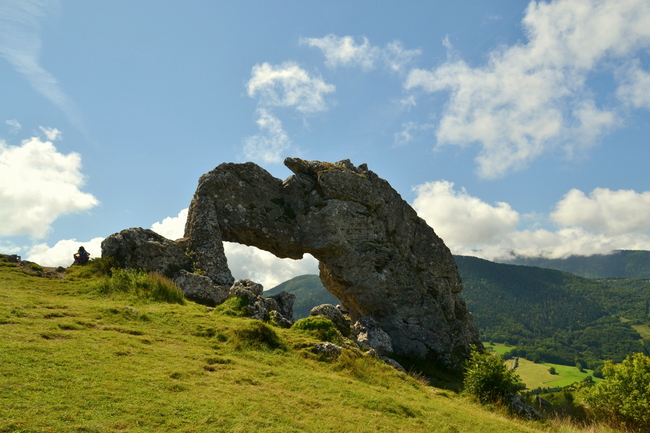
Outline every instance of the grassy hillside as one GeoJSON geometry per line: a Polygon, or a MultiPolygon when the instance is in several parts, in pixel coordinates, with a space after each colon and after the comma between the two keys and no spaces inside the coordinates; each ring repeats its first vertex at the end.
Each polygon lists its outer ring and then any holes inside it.
{"type": "Polygon", "coordinates": [[[621,250],[611,254],[586,256],[571,256],[563,259],[529,258],[519,257],[502,263],[540,267],[558,270],[589,278],[605,278],[620,277],[650,279],[650,251],[632,250],[621,250]]]}
{"type": "Polygon", "coordinates": [[[189,302],[177,303],[155,302],[139,293],[121,294],[103,290],[98,277],[91,275],[87,268],[70,268],[63,279],[47,279],[0,259],[0,432],[391,432],[495,432],[581,431],[570,426],[522,422],[486,409],[461,396],[429,386],[374,359],[347,351],[336,360],[320,358],[310,351],[316,339],[303,331],[275,328],[241,316],[227,305],[212,309],[189,302]]]}

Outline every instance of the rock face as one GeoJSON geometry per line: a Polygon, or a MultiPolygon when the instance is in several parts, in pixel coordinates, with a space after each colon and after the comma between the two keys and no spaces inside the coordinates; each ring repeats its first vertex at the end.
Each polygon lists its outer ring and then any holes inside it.
{"type": "Polygon", "coordinates": [[[237,164],[227,163],[202,176],[190,206],[185,232],[185,245],[195,268],[218,285],[231,285],[233,280],[223,250],[222,241],[236,242],[264,249],[279,257],[299,259],[307,252],[319,260],[320,278],[327,289],[339,299],[353,321],[370,315],[390,337],[396,355],[430,360],[448,368],[457,368],[468,355],[471,343],[482,347],[477,330],[461,296],[462,283],[452,256],[445,244],[388,183],[363,165],[356,167],[347,160],[332,163],[286,158],[285,164],[294,174],[282,182],[254,163],[237,164]]]}

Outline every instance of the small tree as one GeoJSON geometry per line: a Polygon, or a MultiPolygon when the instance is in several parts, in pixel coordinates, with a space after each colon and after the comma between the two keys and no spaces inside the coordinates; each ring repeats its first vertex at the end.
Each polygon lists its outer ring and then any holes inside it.
{"type": "Polygon", "coordinates": [[[525,386],[518,375],[508,369],[504,362],[498,355],[494,355],[490,353],[474,350],[466,363],[466,367],[464,381],[464,388],[467,393],[474,396],[482,403],[493,403],[502,401],[507,394],[515,394],[519,391],[525,388],[525,386]]]}
{"type": "Polygon", "coordinates": [[[556,370],[552,365],[548,370],[551,375],[557,375],[557,371],[556,370]]]}
{"type": "Polygon", "coordinates": [[[603,370],[604,379],[599,384],[584,391],[584,399],[597,418],[612,421],[628,428],[644,431],[650,431],[650,358],[641,353],[636,353],[628,356],[621,364],[615,364],[611,361],[606,361],[603,370]]]}

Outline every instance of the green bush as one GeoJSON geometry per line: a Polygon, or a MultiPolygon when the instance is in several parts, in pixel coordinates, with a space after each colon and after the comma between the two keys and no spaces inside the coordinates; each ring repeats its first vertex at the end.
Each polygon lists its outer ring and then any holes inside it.
{"type": "Polygon", "coordinates": [[[340,335],[335,326],[331,320],[321,316],[311,316],[299,320],[293,324],[291,329],[295,329],[305,331],[322,341],[325,341],[337,344],[341,343],[340,335]]]}
{"type": "Polygon", "coordinates": [[[132,296],[140,299],[161,302],[184,304],[185,300],[182,292],[178,286],[169,279],[157,273],[147,273],[141,270],[113,269],[111,276],[103,279],[93,286],[100,293],[106,295],[112,295],[123,294],[132,296]]]}
{"type": "Polygon", "coordinates": [[[603,370],[604,379],[597,385],[583,391],[584,400],[596,418],[608,421],[628,429],[643,431],[650,431],[650,358],[641,353],[636,353],[628,356],[621,364],[615,364],[611,361],[606,361],[603,370]]]}
{"type": "Polygon", "coordinates": [[[464,382],[464,388],[465,392],[475,397],[484,404],[501,402],[506,394],[514,394],[525,388],[518,375],[508,369],[500,356],[489,353],[475,350],[471,354],[470,358],[466,363],[464,382]]]}

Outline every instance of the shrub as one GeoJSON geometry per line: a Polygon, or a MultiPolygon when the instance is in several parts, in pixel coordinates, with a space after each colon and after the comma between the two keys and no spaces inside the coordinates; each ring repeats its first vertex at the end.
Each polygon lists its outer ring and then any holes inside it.
{"type": "Polygon", "coordinates": [[[94,288],[101,293],[107,295],[124,294],[144,299],[161,302],[184,304],[185,302],[182,292],[178,286],[169,279],[157,273],[148,273],[138,270],[113,269],[111,277],[107,277],[94,285],[94,288]]]}
{"type": "Polygon", "coordinates": [[[338,344],[341,342],[340,335],[335,326],[331,320],[321,316],[311,316],[299,320],[292,325],[292,329],[302,330],[307,332],[311,335],[320,340],[338,344]]]}
{"type": "Polygon", "coordinates": [[[515,394],[519,391],[525,388],[518,375],[508,369],[504,362],[498,355],[494,355],[490,353],[474,350],[466,364],[464,383],[465,392],[475,397],[483,404],[492,403],[496,403],[502,401],[507,394],[515,394]]]}
{"type": "Polygon", "coordinates": [[[583,391],[584,400],[589,406],[595,417],[599,419],[608,420],[614,424],[618,424],[630,429],[635,429],[641,431],[650,431],[650,358],[641,353],[636,353],[628,356],[621,364],[615,364],[611,361],[606,361],[603,370],[604,379],[597,385],[583,391]]]}

